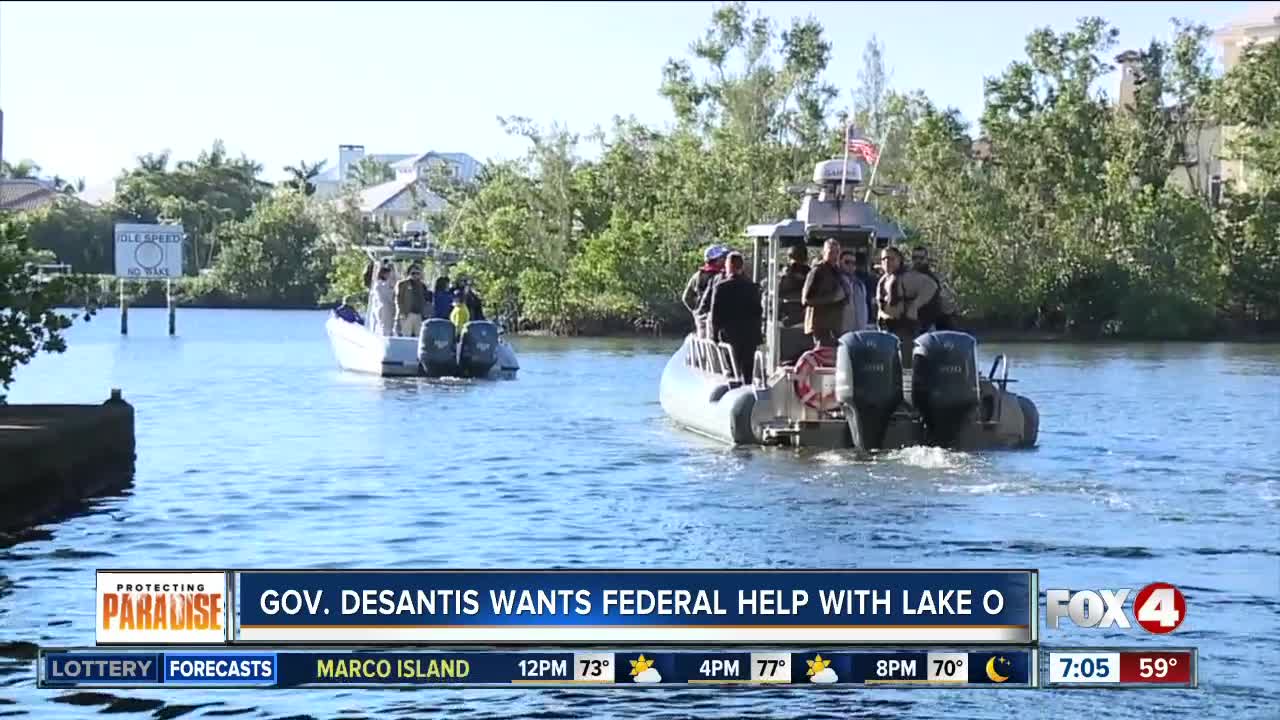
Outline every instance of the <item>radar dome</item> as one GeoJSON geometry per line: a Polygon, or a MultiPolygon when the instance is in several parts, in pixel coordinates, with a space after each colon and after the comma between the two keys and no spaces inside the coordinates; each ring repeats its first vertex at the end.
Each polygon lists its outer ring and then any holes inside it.
{"type": "Polygon", "coordinates": [[[862,180],[862,171],[860,163],[855,159],[851,158],[847,160],[841,159],[833,159],[820,162],[815,166],[813,181],[817,184],[824,185],[834,182],[839,183],[843,177],[848,184],[860,184],[862,180]]]}

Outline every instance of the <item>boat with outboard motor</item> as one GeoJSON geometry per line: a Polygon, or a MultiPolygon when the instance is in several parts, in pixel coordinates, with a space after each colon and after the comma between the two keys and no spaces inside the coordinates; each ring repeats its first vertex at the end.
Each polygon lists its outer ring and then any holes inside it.
{"type": "Polygon", "coordinates": [[[730,345],[690,334],[666,364],[660,383],[660,402],[667,415],[684,428],[730,443],[834,448],[851,447],[864,451],[930,445],[966,450],[1033,447],[1038,439],[1039,415],[1029,398],[1009,392],[1008,357],[997,355],[985,376],[977,368],[977,340],[967,333],[950,331],[928,332],[915,339],[909,371],[904,372],[900,337],[874,329],[845,333],[834,348],[817,350],[803,328],[783,326],[778,291],[782,255],[795,245],[817,247],[834,238],[844,249],[872,251],[903,239],[900,229],[884,220],[873,205],[847,191],[861,185],[861,168],[854,161],[836,159],[818,164],[795,219],[747,228],[753,243],[753,275],[765,299],[765,343],[755,354],[752,368],[737,368],[730,345]]]}
{"type": "MultiPolygon", "coordinates": [[[[417,337],[388,335],[374,332],[363,318],[349,308],[338,308],[331,312],[325,326],[335,358],[344,370],[386,376],[412,376],[499,379],[514,379],[520,367],[515,352],[500,325],[489,320],[474,320],[467,323],[459,334],[451,321],[439,318],[426,318],[417,337]]],[[[433,247],[391,246],[362,246],[358,248],[377,266],[386,261],[409,260],[429,269],[445,271],[458,259],[452,254],[433,247]]]]}

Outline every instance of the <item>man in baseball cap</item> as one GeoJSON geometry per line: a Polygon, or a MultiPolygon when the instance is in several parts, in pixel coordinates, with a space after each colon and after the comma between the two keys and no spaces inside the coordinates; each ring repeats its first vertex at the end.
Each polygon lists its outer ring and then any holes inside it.
{"type": "Polygon", "coordinates": [[[693,316],[697,337],[706,337],[706,318],[709,308],[704,308],[703,300],[709,293],[716,279],[723,274],[724,260],[729,252],[728,248],[719,244],[712,244],[704,252],[704,264],[690,277],[682,296],[682,302],[693,316]]]}

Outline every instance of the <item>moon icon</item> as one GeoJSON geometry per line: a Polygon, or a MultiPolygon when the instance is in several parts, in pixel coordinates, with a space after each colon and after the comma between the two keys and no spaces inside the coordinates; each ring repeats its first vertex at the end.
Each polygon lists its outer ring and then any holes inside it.
{"type": "Polygon", "coordinates": [[[995,668],[995,664],[997,659],[994,655],[993,657],[991,657],[986,665],[986,673],[989,679],[997,683],[1005,682],[1009,677],[1000,675],[995,668]]]}

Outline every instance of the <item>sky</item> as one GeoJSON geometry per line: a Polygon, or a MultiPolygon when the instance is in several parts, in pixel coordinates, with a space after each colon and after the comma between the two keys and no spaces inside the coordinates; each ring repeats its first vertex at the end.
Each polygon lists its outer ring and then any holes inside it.
{"type": "MultiPolygon", "coordinates": [[[[325,159],[334,165],[339,144],[363,144],[369,153],[466,152],[481,160],[518,156],[525,143],[502,132],[498,116],[521,115],[545,126],[557,122],[585,134],[623,114],[660,126],[672,121],[669,106],[658,94],[662,65],[670,57],[688,57],[689,44],[704,32],[716,2],[671,3],[97,2],[93,3],[0,1],[0,110],[4,111],[3,153],[6,160],[32,159],[43,167],[42,174],[85,179],[90,186],[107,184],[142,153],[170,150],[175,158],[192,158],[216,139],[264,164],[264,179],[280,179],[283,165],[325,159]]],[[[939,105],[956,107],[972,122],[982,113],[982,78],[999,74],[1011,61],[1024,57],[1025,36],[1039,26],[1067,30],[1083,15],[1101,15],[1121,31],[1117,51],[1170,36],[1170,17],[1190,18],[1216,29],[1248,13],[1248,2],[875,3],[765,2],[751,4],[784,27],[794,17],[814,16],[834,46],[826,79],[841,90],[838,107],[848,106],[866,42],[874,35],[883,43],[894,90],[922,89],[939,105]]]]}

